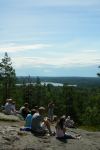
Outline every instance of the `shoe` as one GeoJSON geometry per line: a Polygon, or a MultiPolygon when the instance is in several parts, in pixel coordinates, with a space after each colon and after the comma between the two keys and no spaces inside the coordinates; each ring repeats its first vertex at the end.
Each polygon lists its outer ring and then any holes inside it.
{"type": "Polygon", "coordinates": [[[80,136],[75,137],[78,139],[79,139],[82,137],[80,136]]]}
{"type": "Polygon", "coordinates": [[[55,136],[55,132],[53,132],[49,134],[52,136],[55,136]]]}

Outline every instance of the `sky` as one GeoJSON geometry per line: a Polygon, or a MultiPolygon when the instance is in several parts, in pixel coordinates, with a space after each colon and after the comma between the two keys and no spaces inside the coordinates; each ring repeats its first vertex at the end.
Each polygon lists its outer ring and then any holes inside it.
{"type": "Polygon", "coordinates": [[[17,76],[67,76],[97,77],[96,73],[100,71],[98,67],[100,64],[100,0],[83,0],[85,1],[77,0],[0,0],[0,63],[6,51],[10,57],[17,76]]]}

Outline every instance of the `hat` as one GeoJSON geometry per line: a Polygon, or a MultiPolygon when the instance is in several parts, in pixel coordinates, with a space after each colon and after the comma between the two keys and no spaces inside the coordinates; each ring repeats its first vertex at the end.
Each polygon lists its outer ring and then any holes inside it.
{"type": "Polygon", "coordinates": [[[65,119],[67,117],[64,115],[60,117],[63,119],[65,119]]]}
{"type": "Polygon", "coordinates": [[[39,106],[39,110],[41,110],[45,111],[45,108],[41,106],[40,108],[39,106]]]}

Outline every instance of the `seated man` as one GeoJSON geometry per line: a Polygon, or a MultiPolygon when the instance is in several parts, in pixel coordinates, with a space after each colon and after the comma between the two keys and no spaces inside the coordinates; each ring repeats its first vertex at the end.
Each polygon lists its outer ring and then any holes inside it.
{"type": "Polygon", "coordinates": [[[25,103],[24,106],[23,105],[20,109],[20,113],[23,118],[26,119],[28,113],[29,114],[30,113],[29,106],[29,104],[27,103],[25,103]]]}
{"type": "Polygon", "coordinates": [[[36,133],[40,135],[44,135],[47,131],[48,130],[50,135],[52,135],[52,131],[51,130],[49,121],[46,119],[44,119],[43,114],[44,116],[45,108],[43,107],[41,107],[37,110],[39,111],[35,113],[32,118],[31,128],[33,133],[36,133]]]}

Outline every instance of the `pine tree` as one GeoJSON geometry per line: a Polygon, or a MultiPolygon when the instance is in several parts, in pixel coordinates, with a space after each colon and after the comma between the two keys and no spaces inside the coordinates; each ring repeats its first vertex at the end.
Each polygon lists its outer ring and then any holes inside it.
{"type": "MultiPolygon", "coordinates": [[[[98,73],[97,74],[100,78],[100,73],[98,73]]],[[[100,66],[99,67],[100,69],[100,66]]]]}
{"type": "Polygon", "coordinates": [[[2,57],[2,60],[0,64],[0,70],[1,84],[3,89],[3,93],[1,94],[3,94],[3,98],[4,100],[8,98],[10,98],[11,94],[11,90],[13,87],[15,83],[15,80],[16,76],[15,71],[12,66],[11,58],[7,56],[9,55],[7,53],[6,51],[3,59],[2,57]]]}

